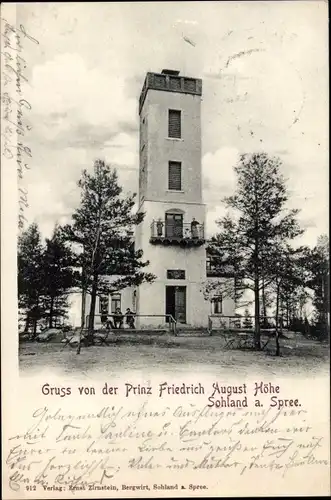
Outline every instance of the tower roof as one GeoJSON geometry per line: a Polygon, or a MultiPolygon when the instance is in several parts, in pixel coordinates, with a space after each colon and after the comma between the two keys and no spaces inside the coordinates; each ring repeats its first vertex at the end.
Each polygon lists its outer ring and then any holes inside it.
{"type": "Polygon", "coordinates": [[[162,74],[166,74],[176,76],[178,76],[180,72],[181,71],[168,69],[163,69],[161,73],[162,74]]]}
{"type": "Polygon", "coordinates": [[[198,78],[187,77],[179,74],[179,70],[162,69],[161,73],[148,72],[146,76],[139,100],[139,114],[140,114],[148,91],[149,89],[161,91],[181,93],[196,95],[201,96],[202,94],[202,80],[198,78]]]}

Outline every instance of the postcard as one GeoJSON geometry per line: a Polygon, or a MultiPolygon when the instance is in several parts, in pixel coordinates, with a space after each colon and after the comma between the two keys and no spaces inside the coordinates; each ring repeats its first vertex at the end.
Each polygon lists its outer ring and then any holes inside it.
{"type": "Polygon", "coordinates": [[[328,3],[317,1],[10,3],[1,6],[1,197],[2,488],[4,499],[135,498],[289,496],[330,494],[330,353],[328,194],[328,3]]]}

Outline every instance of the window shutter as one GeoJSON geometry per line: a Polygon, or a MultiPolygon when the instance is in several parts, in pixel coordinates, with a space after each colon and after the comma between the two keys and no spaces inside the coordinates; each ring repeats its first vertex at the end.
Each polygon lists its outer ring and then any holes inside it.
{"type": "Polygon", "coordinates": [[[169,119],[168,136],[172,138],[181,138],[181,111],[177,110],[169,110],[169,119]]]}
{"type": "Polygon", "coordinates": [[[168,189],[171,190],[181,190],[181,163],[179,162],[169,162],[169,174],[168,178],[169,180],[168,185],[168,189]]]}

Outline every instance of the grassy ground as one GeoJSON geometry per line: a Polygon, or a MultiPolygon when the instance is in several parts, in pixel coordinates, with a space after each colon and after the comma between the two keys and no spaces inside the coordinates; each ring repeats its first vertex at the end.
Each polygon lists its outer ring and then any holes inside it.
{"type": "Polygon", "coordinates": [[[275,348],[274,341],[270,342],[266,350],[259,352],[249,350],[225,349],[225,339],[220,336],[172,337],[168,335],[160,336],[133,336],[113,337],[109,346],[82,347],[81,354],[77,356],[75,348],[55,343],[21,343],[19,350],[20,368],[23,373],[36,373],[43,369],[52,367],[55,371],[79,376],[92,370],[109,373],[115,373],[119,371],[145,370],[149,369],[154,372],[167,373],[178,373],[200,371],[219,374],[233,372],[237,375],[257,374],[261,373],[291,375],[315,374],[328,371],[329,363],[329,346],[299,337],[281,340],[281,357],[275,357],[275,348]]]}

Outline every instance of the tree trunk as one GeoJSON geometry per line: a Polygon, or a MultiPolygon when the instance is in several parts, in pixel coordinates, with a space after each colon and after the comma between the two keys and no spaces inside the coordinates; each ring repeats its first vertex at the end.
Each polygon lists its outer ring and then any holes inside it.
{"type": "Polygon", "coordinates": [[[323,316],[322,320],[323,324],[323,333],[325,338],[328,338],[330,334],[329,315],[329,284],[328,275],[325,271],[322,277],[322,298],[323,316]]]}
{"type": "Polygon", "coordinates": [[[82,290],[82,299],[81,318],[81,326],[79,335],[79,339],[77,349],[77,354],[80,354],[81,350],[81,340],[83,335],[85,324],[86,304],[86,291],[84,287],[82,290]]]}
{"type": "Polygon", "coordinates": [[[255,176],[254,184],[255,206],[255,216],[254,227],[255,231],[254,240],[254,288],[255,310],[255,320],[254,341],[254,345],[256,350],[261,350],[260,319],[260,291],[259,286],[260,284],[259,267],[260,250],[259,245],[259,210],[258,195],[256,182],[256,178],[255,176]]]}
{"type": "MultiPolygon", "coordinates": [[[[81,350],[81,343],[84,331],[85,326],[86,304],[86,296],[87,292],[86,288],[87,284],[87,275],[84,263],[82,265],[82,279],[81,283],[82,289],[82,294],[81,315],[81,326],[80,330],[79,335],[77,350],[76,354],[80,354],[81,350]]],[[[83,247],[83,254],[85,251],[85,247],[83,247]]]]}
{"type": "MultiPolygon", "coordinates": [[[[255,240],[254,263],[254,294],[255,308],[254,315],[255,319],[254,340],[254,345],[256,350],[261,350],[260,333],[260,291],[259,287],[260,283],[259,274],[259,265],[258,260],[259,256],[258,237],[257,235],[255,240]]],[[[256,231],[257,233],[257,226],[256,231]]]]}
{"type": "Polygon", "coordinates": [[[287,324],[287,328],[290,329],[290,319],[289,302],[289,298],[287,294],[286,299],[286,316],[287,324]]]}
{"type": "Polygon", "coordinates": [[[29,311],[26,316],[25,323],[24,333],[28,333],[29,329],[30,320],[30,316],[29,311]]]}
{"type": "Polygon", "coordinates": [[[267,316],[266,301],[265,282],[264,275],[262,278],[262,306],[263,324],[266,329],[267,327],[267,316]]]}
{"type": "Polygon", "coordinates": [[[280,294],[279,285],[277,285],[276,298],[276,333],[275,331],[276,337],[276,356],[279,356],[280,354],[279,334],[279,296],[280,294]]]}
{"type": "Polygon", "coordinates": [[[50,307],[49,322],[49,328],[51,328],[53,327],[53,323],[54,307],[54,297],[51,297],[50,307]]]}
{"type": "Polygon", "coordinates": [[[93,343],[94,320],[95,314],[96,301],[98,284],[98,274],[94,273],[91,294],[91,300],[89,316],[88,333],[88,344],[93,343]]]}
{"type": "Polygon", "coordinates": [[[254,285],[255,308],[255,315],[254,313],[255,321],[254,340],[254,344],[256,349],[259,350],[261,349],[260,336],[260,307],[259,286],[259,280],[258,276],[259,275],[255,276],[254,285]]]}

